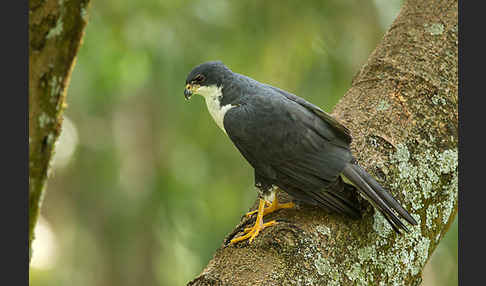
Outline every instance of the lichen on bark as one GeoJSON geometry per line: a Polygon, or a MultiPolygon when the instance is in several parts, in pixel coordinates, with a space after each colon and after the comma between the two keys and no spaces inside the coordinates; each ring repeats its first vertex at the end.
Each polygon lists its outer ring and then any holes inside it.
{"type": "MultiPolygon", "coordinates": [[[[305,206],[298,209],[280,211],[265,218],[281,220],[276,226],[264,230],[251,245],[245,242],[232,246],[223,244],[203,271],[188,285],[420,285],[422,269],[452,222],[457,212],[458,188],[457,183],[458,145],[458,39],[457,0],[430,1],[409,0],[404,2],[400,13],[366,63],[354,78],[351,87],[334,109],[333,114],[350,129],[353,136],[352,150],[360,164],[397,198],[419,223],[409,234],[397,235],[382,217],[368,205],[361,220],[352,220],[305,206]]],[[[230,236],[235,234],[246,223],[244,218],[230,236]]]]}

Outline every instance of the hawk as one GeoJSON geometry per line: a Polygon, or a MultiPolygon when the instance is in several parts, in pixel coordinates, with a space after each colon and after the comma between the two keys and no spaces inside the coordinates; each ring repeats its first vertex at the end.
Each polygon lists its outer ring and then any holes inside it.
{"type": "Polygon", "coordinates": [[[279,189],[286,192],[297,202],[316,206],[354,218],[360,218],[360,208],[356,201],[351,199],[349,194],[357,192],[379,210],[397,233],[408,230],[401,218],[413,225],[417,224],[414,218],[403,208],[399,202],[356,162],[350,149],[352,138],[348,129],[319,107],[293,94],[273,86],[259,82],[249,77],[233,72],[219,60],[204,63],[194,67],[187,77],[184,95],[187,100],[194,94],[203,95],[209,112],[216,123],[230,139],[243,156],[254,169],[254,181],[260,196],[258,209],[246,215],[258,214],[254,226],[245,230],[245,235],[232,239],[231,244],[248,239],[250,244],[263,228],[274,225],[277,221],[263,222],[263,216],[279,209],[294,207],[294,202],[280,203],[275,194],[279,189]]]}

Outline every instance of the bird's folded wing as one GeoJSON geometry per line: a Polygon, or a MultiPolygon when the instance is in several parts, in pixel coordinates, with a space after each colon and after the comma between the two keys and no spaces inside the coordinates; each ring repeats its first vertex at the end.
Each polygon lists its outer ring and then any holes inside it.
{"type": "Polygon", "coordinates": [[[243,99],[237,107],[228,110],[223,121],[226,132],[237,148],[255,169],[260,169],[269,175],[278,168],[292,164],[301,176],[308,176],[308,180],[316,181],[315,179],[334,182],[344,167],[351,159],[348,142],[342,133],[333,128],[312,110],[296,102],[278,94],[255,94],[243,99]]]}
{"type": "Polygon", "coordinates": [[[317,106],[309,102],[302,98],[278,88],[268,85],[266,86],[279,93],[285,97],[301,105],[309,110],[314,113],[327,123],[336,131],[336,135],[340,137],[348,144],[350,144],[352,140],[349,129],[347,128],[329,114],[317,106]]]}
{"type": "Polygon", "coordinates": [[[330,210],[348,214],[355,218],[360,214],[352,201],[338,196],[343,184],[337,184],[340,175],[346,164],[351,161],[352,157],[348,144],[338,131],[331,127],[314,112],[298,103],[283,96],[275,94],[254,94],[246,98],[243,98],[237,106],[229,110],[225,115],[223,123],[226,131],[233,143],[247,160],[255,169],[255,173],[266,181],[259,183],[270,184],[276,184],[296,198],[305,202],[326,207],[330,210]]]}

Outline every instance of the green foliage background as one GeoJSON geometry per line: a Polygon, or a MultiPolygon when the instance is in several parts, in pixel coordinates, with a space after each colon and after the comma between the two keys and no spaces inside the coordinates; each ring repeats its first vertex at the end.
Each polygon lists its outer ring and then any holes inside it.
{"type": "MultiPolygon", "coordinates": [[[[255,199],[252,169],[208,115],[203,99],[196,97],[187,103],[183,97],[184,79],[193,66],[208,60],[221,60],[235,71],[295,93],[329,111],[349,87],[353,76],[365,62],[399,11],[401,1],[378,0],[372,1],[347,0],[321,1],[222,1],[105,0],[93,1],[89,14],[89,22],[68,92],[66,116],[41,213],[41,223],[50,235],[38,233],[33,255],[39,262],[34,262],[30,274],[30,285],[184,285],[201,271],[223,239],[255,199]]],[[[457,285],[457,222],[451,229],[424,272],[424,285],[457,285]]]]}

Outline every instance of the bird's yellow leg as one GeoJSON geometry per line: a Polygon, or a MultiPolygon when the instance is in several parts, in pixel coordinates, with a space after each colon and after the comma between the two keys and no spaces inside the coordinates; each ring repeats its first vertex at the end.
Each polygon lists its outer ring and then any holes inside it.
{"type": "Polygon", "coordinates": [[[259,233],[262,230],[266,227],[276,224],[277,222],[274,220],[264,224],[263,222],[264,208],[265,204],[265,200],[261,199],[260,198],[259,206],[257,212],[257,216],[256,221],[253,227],[245,229],[246,234],[240,237],[235,238],[230,241],[230,244],[234,244],[240,241],[241,241],[248,239],[250,244],[259,233]]]}
{"type": "MultiPolygon", "coordinates": [[[[279,203],[278,198],[276,194],[277,191],[275,191],[275,197],[271,204],[270,202],[265,201],[265,204],[269,207],[265,208],[264,207],[263,216],[276,211],[280,209],[291,208],[292,208],[296,205],[292,202],[284,203],[279,203]]],[[[251,216],[259,210],[254,210],[256,211],[253,211],[246,213],[246,216],[249,217],[251,216]]]]}

